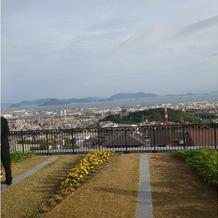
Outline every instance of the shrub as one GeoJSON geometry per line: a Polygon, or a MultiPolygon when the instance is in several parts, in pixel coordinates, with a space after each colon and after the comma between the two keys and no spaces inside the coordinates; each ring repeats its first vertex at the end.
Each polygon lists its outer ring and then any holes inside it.
{"type": "Polygon", "coordinates": [[[205,147],[206,148],[201,148],[197,150],[187,150],[173,151],[172,154],[186,161],[188,165],[190,165],[203,179],[205,181],[209,184],[211,184],[217,186],[218,184],[218,154],[216,150],[216,149],[209,148],[205,147]]]}
{"type": "Polygon", "coordinates": [[[11,153],[11,162],[14,163],[19,162],[21,161],[32,157],[35,156],[35,153],[33,152],[26,153],[14,152],[15,153],[11,153]]]}

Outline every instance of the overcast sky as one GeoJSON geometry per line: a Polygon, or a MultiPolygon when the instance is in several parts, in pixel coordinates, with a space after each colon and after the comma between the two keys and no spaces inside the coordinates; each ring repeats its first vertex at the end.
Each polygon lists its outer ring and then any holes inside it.
{"type": "Polygon", "coordinates": [[[1,49],[1,90],[2,102],[17,102],[23,100],[32,100],[50,97],[66,99],[71,98],[94,97],[107,97],[120,92],[136,92],[155,93],[160,95],[185,93],[189,92],[200,93],[217,90],[218,81],[218,5],[217,0],[108,0],[2,0],[1,37],[2,42],[1,49]]]}

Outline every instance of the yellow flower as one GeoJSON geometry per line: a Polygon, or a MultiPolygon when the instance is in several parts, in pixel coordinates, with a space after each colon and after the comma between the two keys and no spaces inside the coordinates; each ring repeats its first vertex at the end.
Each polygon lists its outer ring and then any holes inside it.
{"type": "Polygon", "coordinates": [[[69,186],[73,186],[73,182],[75,185],[79,179],[80,181],[84,176],[85,175],[89,174],[91,168],[92,169],[97,168],[98,170],[98,165],[101,165],[108,161],[109,157],[115,154],[115,152],[107,151],[91,151],[93,152],[89,152],[80,162],[76,167],[72,168],[68,174],[68,176],[63,183],[62,181],[61,184],[63,187],[65,183],[66,184],[69,186]]]}

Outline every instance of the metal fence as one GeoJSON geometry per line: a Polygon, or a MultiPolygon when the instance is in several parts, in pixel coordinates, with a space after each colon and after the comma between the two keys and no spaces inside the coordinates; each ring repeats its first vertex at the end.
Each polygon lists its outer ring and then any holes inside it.
{"type": "Polygon", "coordinates": [[[113,150],[119,152],[166,152],[181,149],[196,149],[202,147],[211,147],[217,149],[218,139],[218,124],[197,124],[195,125],[171,125],[149,126],[112,127],[108,128],[59,129],[45,130],[23,131],[11,131],[9,139],[11,152],[20,152],[25,153],[33,151],[37,154],[45,154],[49,155],[54,154],[69,154],[86,153],[95,150],[113,150]]]}

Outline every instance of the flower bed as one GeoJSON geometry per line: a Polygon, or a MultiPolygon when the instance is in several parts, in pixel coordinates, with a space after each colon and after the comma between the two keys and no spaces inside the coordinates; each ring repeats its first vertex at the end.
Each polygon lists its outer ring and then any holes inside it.
{"type": "Polygon", "coordinates": [[[62,180],[60,187],[56,190],[54,192],[51,197],[42,207],[37,213],[36,215],[42,214],[48,212],[64,199],[95,175],[100,170],[103,168],[111,156],[112,156],[116,153],[113,151],[92,151],[94,152],[89,152],[80,162],[77,166],[71,169],[70,170],[67,176],[63,182],[62,180]]]}
{"type": "Polygon", "coordinates": [[[86,179],[90,177],[90,174],[95,173],[99,168],[100,167],[105,164],[112,155],[114,155],[114,152],[108,151],[93,151],[95,152],[90,152],[81,160],[80,164],[73,168],[72,168],[68,174],[66,179],[61,183],[61,187],[64,188],[74,187],[77,188],[78,183],[83,183],[86,179]]]}

